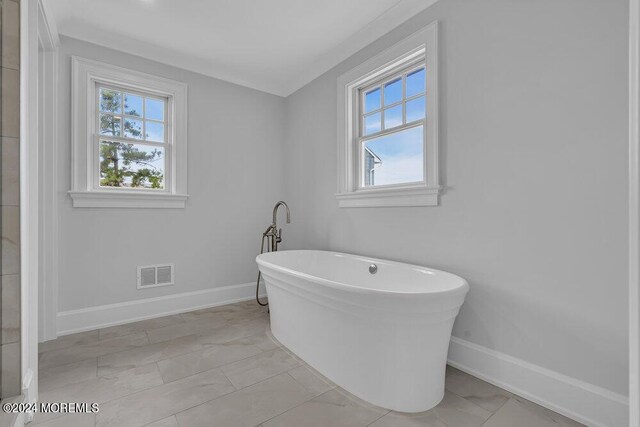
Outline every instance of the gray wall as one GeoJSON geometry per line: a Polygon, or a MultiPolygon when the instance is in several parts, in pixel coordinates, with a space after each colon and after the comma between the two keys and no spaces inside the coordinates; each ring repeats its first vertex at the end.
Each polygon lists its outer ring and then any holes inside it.
{"type": "Polygon", "coordinates": [[[59,310],[63,311],[254,281],[257,270],[254,259],[259,246],[261,234],[270,222],[273,203],[284,196],[284,181],[282,159],[284,99],[271,95],[70,38],[63,38],[59,54],[59,143],[60,147],[59,182],[59,310]],[[67,192],[70,188],[70,75],[71,54],[181,81],[188,83],[189,139],[189,198],[186,209],[93,209],[73,208],[67,192]],[[136,286],[136,266],[174,261],[176,278],[175,286],[137,291],[136,286]]]}
{"type": "Polygon", "coordinates": [[[287,196],[294,220],[285,235],[291,246],[345,251],[420,264],[455,272],[469,280],[471,290],[453,331],[458,337],[626,395],[627,391],[627,199],[627,0],[487,0],[480,2],[464,0],[442,0],[287,98],[285,162],[287,169],[287,196]],[[442,178],[447,188],[439,207],[338,209],[336,198],[336,81],[338,76],[434,20],[440,20],[442,178]]]}

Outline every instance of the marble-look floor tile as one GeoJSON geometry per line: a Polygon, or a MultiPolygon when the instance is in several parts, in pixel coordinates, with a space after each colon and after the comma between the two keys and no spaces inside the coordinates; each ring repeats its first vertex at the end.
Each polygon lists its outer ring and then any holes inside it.
{"type": "Polygon", "coordinates": [[[1,340],[1,344],[6,344],[20,341],[20,275],[5,275],[0,278],[2,284],[1,293],[1,323],[2,327],[1,340]]]}
{"type": "Polygon", "coordinates": [[[99,330],[94,330],[92,331],[82,332],[58,337],[56,339],[39,343],[39,353],[65,348],[87,344],[99,341],[99,330]]]}
{"type": "Polygon", "coordinates": [[[262,353],[261,349],[243,339],[220,344],[208,345],[205,349],[157,362],[165,382],[169,382],[218,367],[250,357],[262,353]]]}
{"type": "Polygon", "coordinates": [[[114,353],[132,349],[138,347],[143,346],[149,343],[145,333],[137,333],[122,337],[105,340],[97,341],[93,343],[44,352],[39,355],[39,365],[44,368],[66,364],[114,353]]]}
{"type": "Polygon", "coordinates": [[[250,337],[244,338],[264,351],[269,351],[281,347],[281,344],[272,336],[268,330],[266,330],[250,337]]]}
{"type": "Polygon", "coordinates": [[[222,318],[226,320],[237,320],[253,318],[263,316],[268,316],[265,308],[260,306],[253,302],[249,304],[246,302],[219,306],[203,309],[181,314],[180,316],[187,321],[193,321],[208,318],[222,318]]]}
{"type": "Polygon", "coordinates": [[[264,352],[252,357],[233,363],[221,367],[222,370],[236,388],[242,388],[279,374],[291,370],[300,364],[286,352],[281,349],[276,349],[268,352],[264,352]]]}
{"type": "Polygon", "coordinates": [[[145,427],[179,427],[175,414],[171,416],[163,419],[146,425],[145,427]]]}
{"type": "Polygon", "coordinates": [[[55,418],[41,423],[35,424],[39,427],[95,427],[95,414],[73,413],[55,418]]]}
{"type": "Polygon", "coordinates": [[[523,427],[573,427],[584,426],[579,423],[547,409],[520,398],[511,398],[483,425],[486,427],[510,427],[514,426],[523,427]]]}
{"type": "Polygon", "coordinates": [[[197,335],[190,335],[166,341],[142,346],[133,349],[98,357],[98,376],[108,375],[116,372],[151,363],[200,350],[204,347],[198,341],[197,335]]]}
{"type": "Polygon", "coordinates": [[[331,390],[295,408],[264,423],[264,427],[322,427],[326,426],[339,427],[364,427],[386,414],[388,410],[377,407],[349,396],[336,390],[331,390]]]}
{"type": "MultiPolygon", "coordinates": [[[[102,403],[132,394],[139,391],[149,389],[163,384],[160,373],[155,363],[147,365],[106,377],[99,377],[89,380],[61,387],[39,394],[39,402],[71,402],[102,403]]],[[[63,414],[45,413],[37,413],[35,419],[38,424],[50,419],[59,417],[63,414]]]]}
{"type": "Polygon", "coordinates": [[[204,404],[176,414],[180,427],[190,427],[213,426],[253,427],[298,405],[314,397],[309,393],[289,375],[284,373],[204,404]]]}
{"type": "Polygon", "coordinates": [[[372,424],[371,427],[445,427],[449,426],[464,427],[481,427],[492,414],[492,413],[450,392],[446,392],[444,398],[435,408],[421,413],[413,414],[400,413],[392,411],[372,424]]]}
{"type": "Polygon", "coordinates": [[[223,318],[205,318],[195,321],[187,322],[183,322],[154,329],[148,330],[147,334],[151,343],[161,342],[189,335],[201,333],[207,333],[213,329],[226,326],[226,320],[223,318]]]}
{"type": "Polygon", "coordinates": [[[266,333],[265,332],[268,328],[268,323],[260,319],[253,319],[246,322],[233,324],[226,324],[220,327],[213,328],[205,332],[200,333],[200,341],[203,345],[220,344],[238,339],[266,333]]]}
{"type": "Polygon", "coordinates": [[[229,381],[219,369],[212,370],[133,394],[126,397],[113,400],[101,406],[101,411],[97,414],[96,425],[100,427],[111,426],[123,427],[128,426],[140,426],[157,421],[234,391],[235,389],[229,381]]]}
{"type": "Polygon", "coordinates": [[[318,395],[326,392],[336,387],[333,383],[308,366],[304,365],[288,371],[289,374],[308,391],[313,394],[318,395]]]}
{"type": "Polygon", "coordinates": [[[512,395],[508,392],[495,386],[463,372],[459,370],[448,366],[445,381],[445,389],[472,402],[481,407],[491,412],[495,412],[503,405],[507,402],[512,395]]]}
{"type": "Polygon", "coordinates": [[[138,391],[147,389],[164,384],[156,364],[152,363],[147,365],[141,366],[112,375],[100,377],[54,389],[44,393],[39,394],[39,399],[44,402],[92,402],[103,403],[113,399],[131,394],[138,391]]]}
{"type": "Polygon", "coordinates": [[[82,361],[48,368],[39,369],[38,386],[39,393],[43,393],[53,389],[97,378],[97,358],[93,358],[82,361]]]}
{"type": "Polygon", "coordinates": [[[171,316],[167,316],[134,322],[121,325],[118,325],[105,328],[99,330],[100,339],[108,339],[128,335],[133,333],[156,329],[180,323],[185,323],[182,317],[178,315],[173,315],[171,316]]]}

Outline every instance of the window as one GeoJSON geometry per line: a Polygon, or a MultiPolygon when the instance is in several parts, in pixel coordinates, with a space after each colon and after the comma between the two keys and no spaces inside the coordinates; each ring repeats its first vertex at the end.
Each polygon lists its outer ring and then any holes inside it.
{"type": "Polygon", "coordinates": [[[121,207],[176,208],[184,207],[187,198],[186,187],[187,144],[186,129],[186,84],[109,65],[73,57],[73,80],[74,88],[72,101],[73,139],[73,178],[71,195],[74,207],[121,207]]]}
{"type": "Polygon", "coordinates": [[[424,144],[426,80],[425,64],[421,60],[418,65],[413,65],[402,71],[360,90],[360,120],[358,142],[361,175],[360,188],[424,182],[424,144]]]}
{"type": "Polygon", "coordinates": [[[340,207],[401,206],[432,206],[438,204],[439,186],[438,168],[437,97],[437,23],[433,23],[426,28],[401,42],[367,62],[340,77],[338,84],[339,164],[339,188],[337,196],[340,207]]]}
{"type": "Polygon", "coordinates": [[[96,171],[98,181],[97,186],[101,188],[127,188],[161,190],[166,188],[166,173],[170,152],[170,136],[166,133],[169,126],[167,115],[168,98],[138,92],[134,93],[125,89],[97,83],[97,107],[98,111],[96,127],[98,131],[94,138],[98,142],[95,148],[99,153],[99,167],[96,171]]]}

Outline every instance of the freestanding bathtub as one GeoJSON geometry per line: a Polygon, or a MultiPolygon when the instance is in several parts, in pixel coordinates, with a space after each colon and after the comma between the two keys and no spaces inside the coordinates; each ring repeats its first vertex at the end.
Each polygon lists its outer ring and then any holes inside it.
{"type": "Polygon", "coordinates": [[[269,302],[272,332],[275,338],[312,367],[349,392],[370,403],[392,410],[415,413],[431,409],[443,399],[446,360],[452,327],[469,287],[464,279],[449,273],[418,266],[334,252],[297,250],[266,253],[256,257],[259,268],[265,280],[269,302]]]}

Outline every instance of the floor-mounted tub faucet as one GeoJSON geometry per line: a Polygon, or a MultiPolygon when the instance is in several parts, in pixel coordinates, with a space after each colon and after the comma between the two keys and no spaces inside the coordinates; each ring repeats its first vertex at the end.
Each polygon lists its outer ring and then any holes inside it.
{"type": "MultiPolygon", "coordinates": [[[[278,229],[277,224],[277,214],[280,207],[284,206],[286,210],[286,223],[290,224],[290,210],[286,202],[282,201],[278,201],[274,207],[273,212],[273,218],[272,223],[263,234],[260,253],[264,253],[265,247],[265,239],[267,243],[267,251],[274,252],[278,250],[278,244],[282,242],[282,228],[278,229]]],[[[267,303],[262,303],[259,299],[259,289],[261,274],[259,271],[256,286],[256,299],[258,303],[263,306],[269,305],[267,303]]]]}

